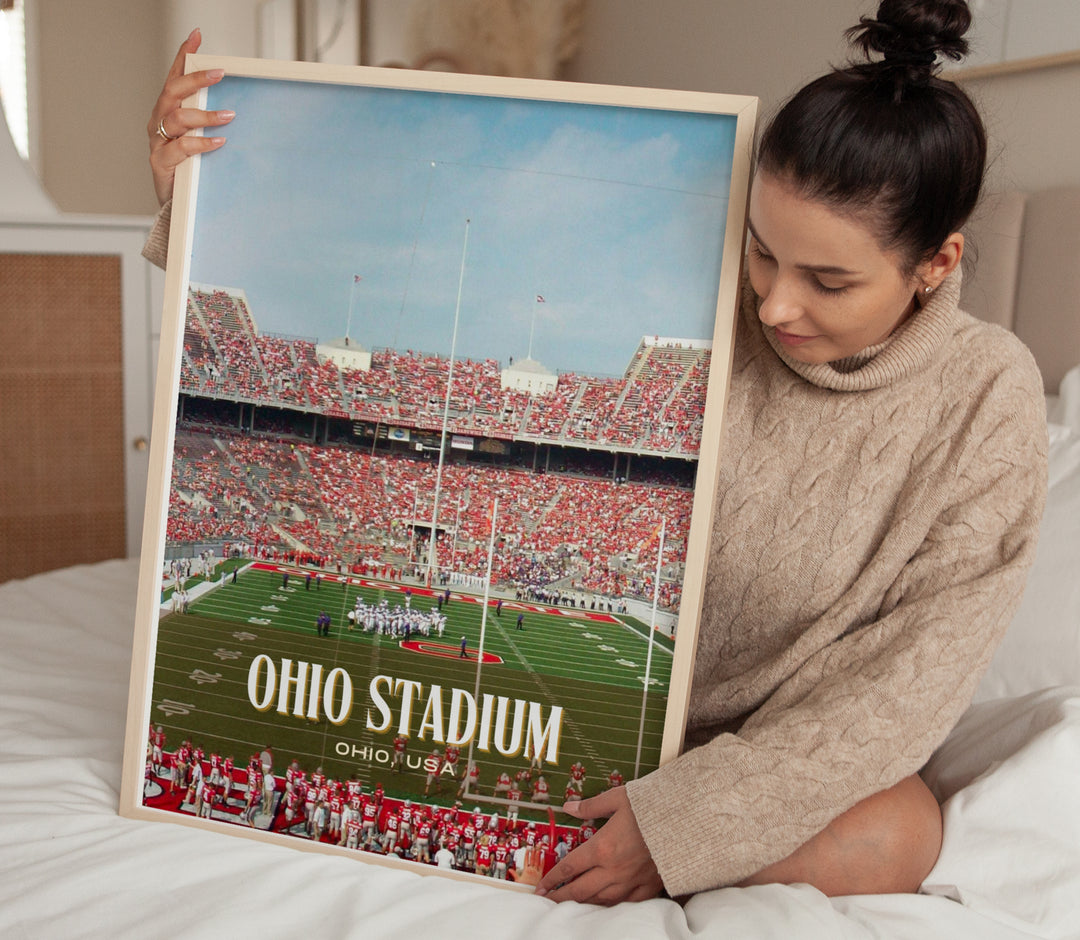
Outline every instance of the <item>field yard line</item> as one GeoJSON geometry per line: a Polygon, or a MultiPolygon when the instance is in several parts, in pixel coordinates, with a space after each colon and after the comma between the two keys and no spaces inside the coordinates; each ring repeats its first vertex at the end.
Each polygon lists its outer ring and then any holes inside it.
{"type": "MultiPolygon", "coordinates": [[[[650,637],[624,621],[618,620],[619,624],[629,631],[643,639],[646,643],[650,643],[650,637]]],[[[673,650],[669,650],[662,644],[653,642],[653,646],[673,657],[673,650]]]]}
{"type": "MultiPolygon", "coordinates": [[[[522,654],[501,624],[496,619],[495,627],[508,646],[525,666],[527,672],[533,674],[535,681],[550,702],[556,701],[554,695],[544,680],[544,675],[536,670],[522,654]]],[[[564,712],[564,723],[568,726],[575,737],[582,742],[582,748],[591,760],[599,760],[599,753],[594,749],[591,738],[584,734],[573,718],[564,712]]]]}

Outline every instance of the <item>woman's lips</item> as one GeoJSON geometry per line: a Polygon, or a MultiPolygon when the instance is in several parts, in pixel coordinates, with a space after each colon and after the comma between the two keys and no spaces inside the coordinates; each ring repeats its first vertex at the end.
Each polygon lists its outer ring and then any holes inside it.
{"type": "Polygon", "coordinates": [[[808,342],[816,338],[815,336],[810,336],[794,334],[786,332],[778,328],[775,328],[775,335],[778,341],[786,346],[797,346],[808,342]]]}

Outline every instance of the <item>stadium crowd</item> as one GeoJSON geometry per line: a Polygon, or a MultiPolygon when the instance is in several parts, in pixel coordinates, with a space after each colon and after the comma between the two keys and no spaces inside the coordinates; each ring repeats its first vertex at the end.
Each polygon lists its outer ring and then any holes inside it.
{"type": "MultiPolygon", "coordinates": [[[[450,364],[446,357],[413,351],[373,350],[370,370],[340,369],[330,359],[321,360],[312,341],[260,334],[242,291],[190,289],[180,388],[190,394],[249,401],[430,430],[441,429],[450,364]]],[[[705,383],[710,353],[707,348],[651,343],[642,338],[622,378],[597,378],[568,373],[559,374],[554,390],[543,394],[502,387],[502,369],[496,360],[455,359],[449,416],[454,432],[572,444],[578,443],[668,454],[697,455],[703,418],[705,383]]]]}
{"type": "MultiPolygon", "coordinates": [[[[261,558],[280,558],[301,555],[342,560],[351,568],[363,562],[426,563],[433,512],[434,468],[430,461],[395,455],[374,454],[350,446],[320,445],[219,429],[211,433],[181,428],[177,433],[167,534],[170,543],[221,540],[250,543],[261,558]]],[[[439,568],[469,576],[485,575],[493,505],[498,498],[497,537],[493,582],[511,590],[541,591],[562,582],[574,590],[615,597],[625,595],[651,600],[660,523],[666,521],[664,564],[677,566],[684,558],[693,493],[684,487],[502,468],[479,463],[447,463],[443,469],[437,523],[436,559],[439,568]]],[[[664,579],[661,601],[667,609],[677,609],[679,594],[675,581],[664,579]]]]}

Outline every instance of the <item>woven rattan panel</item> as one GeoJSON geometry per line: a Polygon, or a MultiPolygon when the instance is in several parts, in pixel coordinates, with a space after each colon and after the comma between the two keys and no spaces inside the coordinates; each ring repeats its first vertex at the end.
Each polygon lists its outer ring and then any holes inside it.
{"type": "Polygon", "coordinates": [[[74,564],[125,556],[125,521],[122,348],[122,317],[119,257],[106,255],[0,254],[0,581],[74,564]]]}

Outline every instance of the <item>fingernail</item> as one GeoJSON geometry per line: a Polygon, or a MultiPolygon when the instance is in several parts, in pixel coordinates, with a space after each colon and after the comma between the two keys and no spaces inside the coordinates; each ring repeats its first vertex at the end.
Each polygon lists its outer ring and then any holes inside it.
{"type": "Polygon", "coordinates": [[[226,141],[226,137],[213,137],[209,139],[216,146],[223,145],[226,141]]]}
{"type": "Polygon", "coordinates": [[[225,73],[224,69],[219,68],[210,70],[207,73],[208,78],[215,80],[221,79],[225,73]]]}
{"type": "Polygon", "coordinates": [[[535,895],[541,897],[548,895],[548,890],[544,888],[537,886],[534,892],[535,895]]]}
{"type": "Polygon", "coordinates": [[[221,110],[217,112],[218,119],[222,122],[231,121],[235,116],[235,112],[231,110],[221,110]]]}

